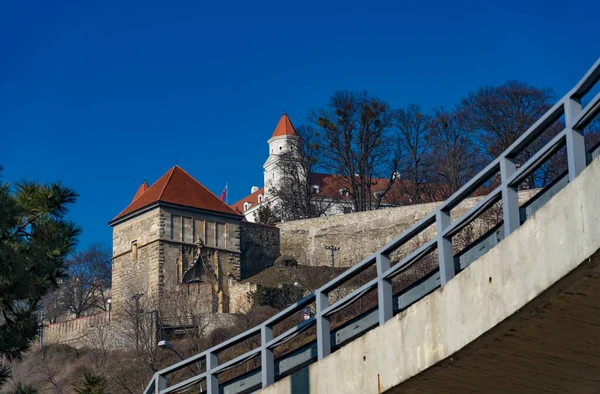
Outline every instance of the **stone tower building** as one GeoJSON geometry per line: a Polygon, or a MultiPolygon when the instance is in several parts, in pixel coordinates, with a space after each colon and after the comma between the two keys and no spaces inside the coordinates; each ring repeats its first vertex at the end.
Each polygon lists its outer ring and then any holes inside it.
{"type": "Polygon", "coordinates": [[[229,285],[272,265],[279,254],[279,233],[277,228],[244,222],[243,218],[180,167],[174,166],[151,186],[143,182],[130,204],[109,223],[113,230],[112,301],[115,314],[137,295],[160,302],[175,291],[201,295],[207,299],[204,312],[230,312],[229,285]]]}
{"type": "Polygon", "coordinates": [[[300,139],[287,114],[285,112],[280,119],[271,138],[267,142],[269,146],[269,155],[263,166],[264,170],[264,196],[265,200],[270,200],[269,190],[278,187],[283,177],[282,170],[278,164],[279,159],[282,154],[293,153],[298,151],[300,139]]]}

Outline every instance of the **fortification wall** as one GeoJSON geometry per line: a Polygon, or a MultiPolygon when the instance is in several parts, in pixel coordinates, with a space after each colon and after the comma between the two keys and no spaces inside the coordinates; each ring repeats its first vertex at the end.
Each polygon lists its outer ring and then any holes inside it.
{"type": "Polygon", "coordinates": [[[246,222],[242,222],[240,229],[240,243],[242,252],[241,259],[241,270],[239,278],[244,279],[256,274],[266,268],[271,267],[280,254],[280,231],[278,227],[254,223],[246,222]]]}
{"type": "Polygon", "coordinates": [[[100,325],[107,324],[109,319],[107,311],[96,314],[53,324],[44,325],[43,337],[44,343],[50,344],[59,343],[65,343],[70,344],[81,341],[86,335],[89,329],[100,325]]]}
{"type": "MultiPolygon", "coordinates": [[[[411,226],[415,224],[436,208],[441,202],[437,202],[340,215],[284,222],[276,225],[280,230],[281,253],[291,255],[302,265],[331,265],[331,251],[324,248],[331,245],[341,248],[335,254],[335,265],[341,267],[348,267],[356,264],[366,257],[373,253],[411,226]]],[[[466,200],[452,211],[453,217],[464,213],[478,202],[483,197],[474,197],[466,200]]],[[[532,197],[537,190],[519,192],[519,198],[522,203],[532,197]]],[[[435,234],[435,230],[432,226],[430,233],[435,234]]]]}

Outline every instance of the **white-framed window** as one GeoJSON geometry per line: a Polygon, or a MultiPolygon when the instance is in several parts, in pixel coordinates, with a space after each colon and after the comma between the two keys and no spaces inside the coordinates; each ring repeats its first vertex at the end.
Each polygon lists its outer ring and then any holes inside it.
{"type": "Polygon", "coordinates": [[[343,188],[339,189],[339,192],[342,197],[346,197],[349,196],[349,190],[346,188],[343,188]]]}
{"type": "Polygon", "coordinates": [[[245,202],[244,205],[244,211],[248,210],[250,206],[251,205],[247,202],[245,202]]]}
{"type": "Polygon", "coordinates": [[[320,187],[317,185],[312,185],[311,188],[312,193],[314,194],[318,194],[320,190],[320,187]]]}
{"type": "Polygon", "coordinates": [[[262,203],[263,197],[264,196],[260,195],[258,197],[258,202],[261,203],[262,203]]]}

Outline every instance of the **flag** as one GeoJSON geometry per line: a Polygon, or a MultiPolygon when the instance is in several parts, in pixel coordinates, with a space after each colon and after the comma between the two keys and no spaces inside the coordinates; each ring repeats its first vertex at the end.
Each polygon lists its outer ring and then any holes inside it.
{"type": "Polygon", "coordinates": [[[227,183],[220,197],[221,200],[224,201],[225,201],[225,199],[227,195],[227,183]]]}

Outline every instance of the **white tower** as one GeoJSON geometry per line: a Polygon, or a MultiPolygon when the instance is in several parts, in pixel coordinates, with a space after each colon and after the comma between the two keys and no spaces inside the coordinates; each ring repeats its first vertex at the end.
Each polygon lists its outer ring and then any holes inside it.
{"type": "Polygon", "coordinates": [[[270,199],[270,189],[277,187],[282,178],[282,171],[278,163],[280,155],[298,149],[299,138],[287,114],[284,112],[279,121],[271,138],[267,141],[269,145],[269,156],[263,166],[264,170],[264,188],[265,200],[270,199]]]}

